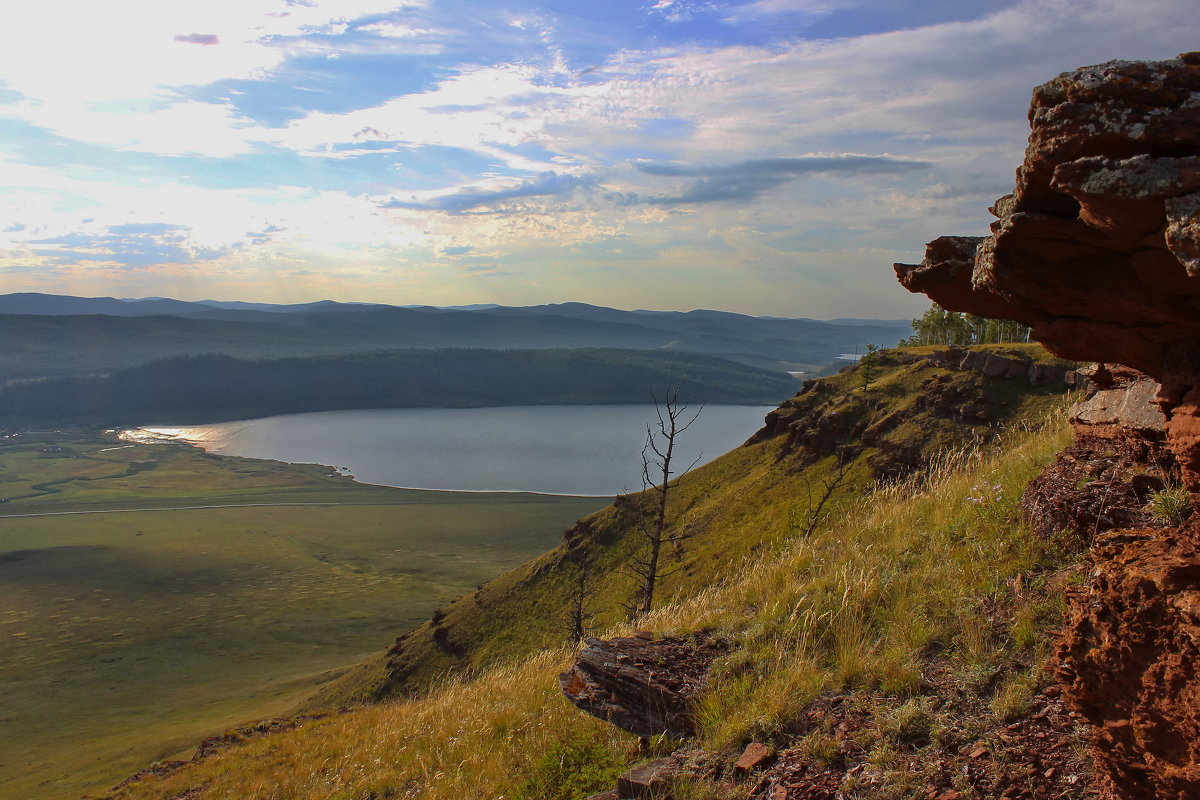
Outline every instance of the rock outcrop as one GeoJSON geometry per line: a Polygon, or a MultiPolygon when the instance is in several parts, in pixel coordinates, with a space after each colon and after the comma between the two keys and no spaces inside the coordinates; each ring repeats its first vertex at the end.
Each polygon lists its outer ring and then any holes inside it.
{"type": "MultiPolygon", "coordinates": [[[[1035,90],[1030,115],[1032,132],[1014,192],[996,202],[991,237],[947,237],[931,242],[921,265],[895,265],[901,283],[952,310],[1016,320],[1033,328],[1033,336],[1059,357],[1124,365],[1142,371],[1161,384],[1154,398],[1163,415],[1165,438],[1193,500],[1200,500],[1200,52],[1161,62],[1112,62],[1066,73],[1035,90]]],[[[1170,529],[1117,531],[1099,537],[1089,584],[1072,598],[1072,619],[1060,649],[1060,675],[1074,704],[1099,730],[1095,755],[1121,797],[1200,798],[1200,523],[1170,529]]],[[[1096,431],[1128,427],[1134,442],[1154,426],[1142,408],[1132,421],[1116,396],[1098,395],[1076,418],[1096,431]]]]}
{"type": "Polygon", "coordinates": [[[879,365],[888,368],[899,366],[882,385],[862,386],[855,366],[835,376],[805,381],[801,392],[765,416],[765,425],[746,442],[750,445],[786,435],[782,457],[792,458],[792,466],[806,465],[831,455],[847,461],[871,449],[867,462],[876,480],[893,480],[928,466],[948,448],[970,445],[989,437],[1004,427],[1014,410],[1013,396],[1051,396],[1085,384],[1089,381],[1073,369],[1047,361],[1041,348],[1016,345],[1008,347],[952,348],[927,354],[900,349],[880,351],[877,355],[879,365]],[[1016,385],[1025,383],[1033,388],[1014,391],[1016,385]]]}
{"type": "Polygon", "coordinates": [[[1059,650],[1060,675],[1074,704],[1094,725],[1097,757],[1108,773],[1118,796],[1132,798],[1200,798],[1200,590],[1200,526],[1194,523],[1176,531],[1124,530],[1101,536],[1092,554],[1092,579],[1072,599],[1072,619],[1059,650]]]}
{"type": "Polygon", "coordinates": [[[589,639],[577,658],[576,664],[560,676],[560,685],[565,696],[580,709],[641,737],[650,737],[663,734],[673,738],[686,738],[693,733],[693,700],[704,687],[713,660],[726,649],[718,641],[672,638],[655,639],[647,634],[606,640],[589,639]]]}
{"type": "Polygon", "coordinates": [[[1107,370],[1101,378],[1107,388],[1099,389],[1072,409],[1071,420],[1076,442],[1060,453],[1053,464],[1027,486],[1020,501],[1025,518],[1042,537],[1050,538],[1067,534],[1086,544],[1107,531],[1133,527],[1167,527],[1167,522],[1153,518],[1148,505],[1152,495],[1179,481],[1175,458],[1166,446],[1163,418],[1154,401],[1160,386],[1143,374],[1129,371],[1119,376],[1120,386],[1107,370]]]}
{"type": "Polygon", "coordinates": [[[1035,90],[1030,115],[1032,133],[1014,193],[999,199],[992,210],[998,219],[989,238],[945,237],[930,243],[921,265],[895,265],[901,283],[952,310],[1016,320],[1033,328],[1033,336],[1061,357],[1082,361],[1115,362],[1137,368],[1163,383],[1159,403],[1167,417],[1171,443],[1183,463],[1190,490],[1200,493],[1200,52],[1161,62],[1112,62],[1067,73],[1035,90]]]}

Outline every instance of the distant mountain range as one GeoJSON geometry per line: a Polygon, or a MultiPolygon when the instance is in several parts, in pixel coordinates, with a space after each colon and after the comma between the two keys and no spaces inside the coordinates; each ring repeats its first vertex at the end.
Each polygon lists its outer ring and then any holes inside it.
{"type": "Polygon", "coordinates": [[[103,374],[168,357],[216,353],[258,359],[360,353],[399,349],[479,348],[492,350],[608,348],[671,351],[707,355],[773,371],[800,371],[810,374],[827,371],[839,354],[863,349],[868,342],[890,347],[910,332],[910,320],[818,320],[759,317],[709,310],[684,312],[626,311],[577,303],[514,307],[488,305],[446,308],[324,301],[289,305],[216,301],[187,302],[165,298],[88,298],[32,293],[0,294],[0,382],[34,378],[103,374]]]}

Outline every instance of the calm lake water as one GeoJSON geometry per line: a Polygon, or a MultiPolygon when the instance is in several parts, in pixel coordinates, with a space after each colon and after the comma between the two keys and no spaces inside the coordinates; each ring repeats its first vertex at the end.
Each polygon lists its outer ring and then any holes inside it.
{"type": "MultiPolygon", "coordinates": [[[[524,491],[557,494],[608,496],[641,488],[641,454],[646,425],[656,419],[653,405],[601,405],[597,406],[530,406],[471,409],[388,409],[323,412],[203,425],[147,426],[144,431],[184,440],[213,453],[342,467],[362,482],[411,488],[482,491],[524,491]]],[[[682,468],[699,456],[703,464],[740,445],[759,428],[771,406],[705,406],[694,426],[678,437],[675,463],[682,468]]]]}

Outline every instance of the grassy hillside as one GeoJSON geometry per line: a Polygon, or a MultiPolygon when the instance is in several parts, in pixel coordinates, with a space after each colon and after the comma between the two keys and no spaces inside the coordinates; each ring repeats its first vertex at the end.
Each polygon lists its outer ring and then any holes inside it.
{"type": "MultiPolygon", "coordinates": [[[[714,634],[731,643],[704,698],[693,753],[700,762],[725,765],[753,738],[835,771],[841,788],[861,798],[911,798],[954,788],[966,795],[983,766],[1018,781],[1036,763],[1016,749],[1006,727],[1026,724],[1047,667],[1047,630],[1056,623],[1078,553],[1033,536],[1017,519],[1016,500],[1026,484],[1068,440],[1063,393],[892,360],[867,387],[855,371],[833,377],[814,393],[823,399],[790,422],[838,422],[844,430],[872,431],[874,444],[843,439],[855,469],[813,526],[814,494],[836,459],[791,423],[681,479],[671,511],[672,525],[695,532],[663,595],[674,600],[638,623],[662,635],[714,634]],[[938,404],[909,403],[932,385],[968,379],[982,386],[991,410],[1005,413],[986,424],[937,415],[938,404]],[[924,452],[906,426],[921,426],[939,446],[925,472],[878,487],[871,462],[894,442],[924,452]]],[[[579,523],[558,548],[449,606],[337,691],[377,696],[424,689],[413,698],[389,700],[241,744],[168,773],[144,778],[111,794],[120,800],[242,798],[507,798],[571,800],[611,787],[614,774],[645,756],[632,737],[577,711],[559,693],[556,676],[572,658],[557,629],[575,569],[588,562],[603,579],[597,623],[611,633],[624,630],[616,603],[629,589],[617,566],[632,547],[630,525],[640,513],[638,497],[628,497],[579,523]]],[[[746,797],[750,786],[720,768],[676,785],[676,800],[746,797]]],[[[1073,772],[1060,797],[1082,797],[1088,782],[1073,772]]]]}
{"type": "MultiPolygon", "coordinates": [[[[774,549],[819,521],[834,519],[880,480],[890,480],[921,465],[933,464],[954,450],[987,442],[1006,428],[1039,421],[1062,402],[1065,385],[1032,388],[1024,379],[1006,380],[936,368],[923,359],[906,365],[895,351],[880,360],[878,375],[865,387],[858,368],[814,382],[809,390],[784,404],[750,443],[684,476],[669,498],[669,534],[686,533],[689,537],[680,559],[669,564],[660,590],[663,600],[688,598],[723,577],[729,564],[756,552],[774,549]],[[821,507],[821,498],[836,480],[827,502],[821,507]]],[[[446,672],[473,671],[557,644],[563,637],[564,611],[584,568],[597,577],[589,605],[596,613],[594,623],[599,629],[623,621],[636,581],[626,568],[642,540],[637,527],[647,512],[647,497],[619,497],[613,506],[580,521],[554,550],[447,606],[437,617],[401,638],[386,659],[377,659],[330,690],[326,702],[379,698],[424,687],[446,672]]],[[[1025,346],[1027,357],[1037,356],[1037,346],[1025,346]]]]}
{"type": "Polygon", "coordinates": [[[604,501],[543,496],[413,491],[355,484],[324,467],[217,457],[177,444],[125,445],[110,436],[47,432],[0,441],[0,557],[0,787],[0,797],[64,800],[111,785],[146,763],[185,751],[203,737],[254,718],[287,713],[322,684],[383,647],[401,630],[426,620],[435,608],[553,545],[563,528],[604,501]]]}

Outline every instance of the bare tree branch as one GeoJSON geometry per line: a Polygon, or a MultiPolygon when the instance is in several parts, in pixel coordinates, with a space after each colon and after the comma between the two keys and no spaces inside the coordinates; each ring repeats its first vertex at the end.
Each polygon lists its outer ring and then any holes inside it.
{"type": "MultiPolygon", "coordinates": [[[[650,547],[647,556],[631,558],[631,565],[642,580],[638,598],[630,603],[632,618],[652,611],[656,584],[660,579],[671,573],[662,573],[660,565],[662,546],[667,543],[673,546],[675,560],[682,560],[682,542],[690,536],[686,533],[667,534],[667,505],[669,493],[674,486],[672,482],[672,467],[675,454],[677,437],[694,425],[704,407],[689,413],[689,405],[680,401],[681,383],[669,388],[662,400],[653,393],[657,426],[652,423],[646,427],[646,441],[642,451],[642,473],[644,492],[654,491],[655,503],[650,515],[642,517],[641,532],[650,547]]],[[[690,471],[701,460],[698,455],[676,478],[690,471]]]]}
{"type": "Polygon", "coordinates": [[[831,477],[821,480],[824,490],[816,505],[812,508],[811,489],[809,485],[809,503],[811,509],[808,524],[803,535],[807,537],[812,535],[821,520],[823,509],[833,496],[838,487],[849,477],[851,470],[851,460],[843,453],[839,453],[837,459],[837,470],[831,477]]]}

